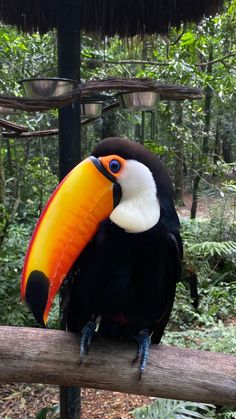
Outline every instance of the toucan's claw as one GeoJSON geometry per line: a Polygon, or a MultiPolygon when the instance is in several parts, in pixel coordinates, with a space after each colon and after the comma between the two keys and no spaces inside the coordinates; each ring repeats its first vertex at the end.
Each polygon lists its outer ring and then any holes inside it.
{"type": "Polygon", "coordinates": [[[94,335],[96,327],[96,323],[95,323],[92,321],[88,321],[85,325],[82,330],[81,340],[80,347],[80,364],[81,364],[84,357],[88,352],[91,345],[92,339],[94,335]]]}
{"type": "Polygon", "coordinates": [[[138,344],[137,353],[136,357],[134,358],[133,363],[134,363],[139,359],[140,359],[139,372],[139,381],[146,366],[148,358],[150,344],[151,342],[151,338],[147,329],[144,330],[142,330],[138,336],[134,336],[134,338],[138,344]]]}

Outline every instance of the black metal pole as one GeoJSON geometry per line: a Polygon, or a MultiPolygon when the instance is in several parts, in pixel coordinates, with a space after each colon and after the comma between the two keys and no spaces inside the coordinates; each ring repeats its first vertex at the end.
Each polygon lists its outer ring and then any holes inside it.
{"type": "MultiPolygon", "coordinates": [[[[80,24],[79,20],[80,12],[80,0],[58,0],[58,25],[57,29],[58,51],[58,76],[72,79],[80,81],[80,24]]],[[[81,160],[80,126],[80,109],[78,101],[70,106],[59,110],[59,162],[60,180],[81,160]]]]}
{"type": "MultiPolygon", "coordinates": [[[[57,30],[58,52],[58,77],[68,78],[80,81],[80,0],[58,0],[58,23],[57,30]]],[[[79,101],[70,106],[59,110],[59,175],[61,181],[67,174],[81,159],[80,119],[80,112],[79,101]]],[[[80,389],[76,387],[60,387],[60,415],[61,419],[78,419],[80,416],[80,389]]],[[[61,329],[66,328],[63,319],[61,323],[61,329]]]]}

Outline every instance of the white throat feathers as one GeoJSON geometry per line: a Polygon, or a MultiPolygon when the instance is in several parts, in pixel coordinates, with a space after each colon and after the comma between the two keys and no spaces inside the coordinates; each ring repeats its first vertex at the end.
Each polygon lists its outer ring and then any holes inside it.
{"type": "Polygon", "coordinates": [[[132,233],[140,233],[148,230],[158,223],[160,216],[160,205],[157,196],[156,185],[152,174],[148,167],[141,163],[135,160],[127,160],[125,165],[118,179],[118,183],[120,184],[122,191],[122,197],[119,204],[111,213],[110,218],[115,224],[122,228],[127,232],[132,233]]]}

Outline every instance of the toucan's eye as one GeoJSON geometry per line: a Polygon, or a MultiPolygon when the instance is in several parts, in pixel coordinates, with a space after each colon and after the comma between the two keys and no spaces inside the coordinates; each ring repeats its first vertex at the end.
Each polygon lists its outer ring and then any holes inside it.
{"type": "Polygon", "coordinates": [[[110,161],[109,164],[109,168],[111,172],[115,174],[118,173],[121,167],[121,163],[117,160],[114,159],[110,161]]]}

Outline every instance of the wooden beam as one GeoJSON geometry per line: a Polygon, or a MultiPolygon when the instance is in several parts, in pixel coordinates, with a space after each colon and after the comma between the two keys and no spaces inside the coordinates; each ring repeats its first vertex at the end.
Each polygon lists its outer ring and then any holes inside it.
{"type": "Polygon", "coordinates": [[[160,96],[160,100],[182,100],[186,99],[193,100],[198,100],[203,98],[201,89],[195,87],[191,87],[178,85],[162,84],[158,83],[154,80],[145,78],[132,78],[130,79],[118,77],[119,78],[110,78],[99,80],[91,80],[84,83],[78,88],[61,96],[53,97],[37,98],[31,99],[26,97],[12,96],[0,94],[0,105],[4,107],[30,112],[41,111],[46,111],[55,108],[63,108],[68,106],[86,96],[90,95],[94,96],[96,92],[112,91],[117,92],[121,92],[125,91],[129,92],[142,91],[150,91],[157,92],[160,96]]]}
{"type": "Polygon", "coordinates": [[[218,405],[227,405],[236,406],[236,357],[232,355],[157,345],[151,347],[148,364],[140,382],[138,378],[138,365],[132,363],[137,346],[128,343],[103,340],[99,338],[94,339],[89,353],[85,358],[80,367],[79,362],[79,337],[69,332],[34,328],[21,328],[0,326],[0,382],[18,382],[55,384],[59,385],[88,387],[158,397],[212,403],[218,405]]]}
{"type": "MultiPolygon", "coordinates": [[[[12,138],[23,139],[28,138],[26,139],[36,138],[40,138],[45,137],[54,136],[58,135],[59,130],[56,128],[54,129],[44,130],[38,131],[10,132],[3,131],[2,134],[2,138],[12,138]]],[[[97,118],[88,118],[81,121],[81,126],[83,126],[91,123],[95,121],[97,118]]]]}
{"type": "Polygon", "coordinates": [[[7,129],[11,129],[13,131],[20,132],[27,131],[27,128],[28,127],[17,124],[14,123],[1,118],[0,119],[0,126],[7,129]]]}
{"type": "Polygon", "coordinates": [[[39,131],[35,131],[15,132],[2,132],[2,137],[5,138],[29,138],[27,139],[33,138],[49,136],[53,136],[58,135],[58,130],[57,128],[55,129],[45,130],[39,131]]]}

